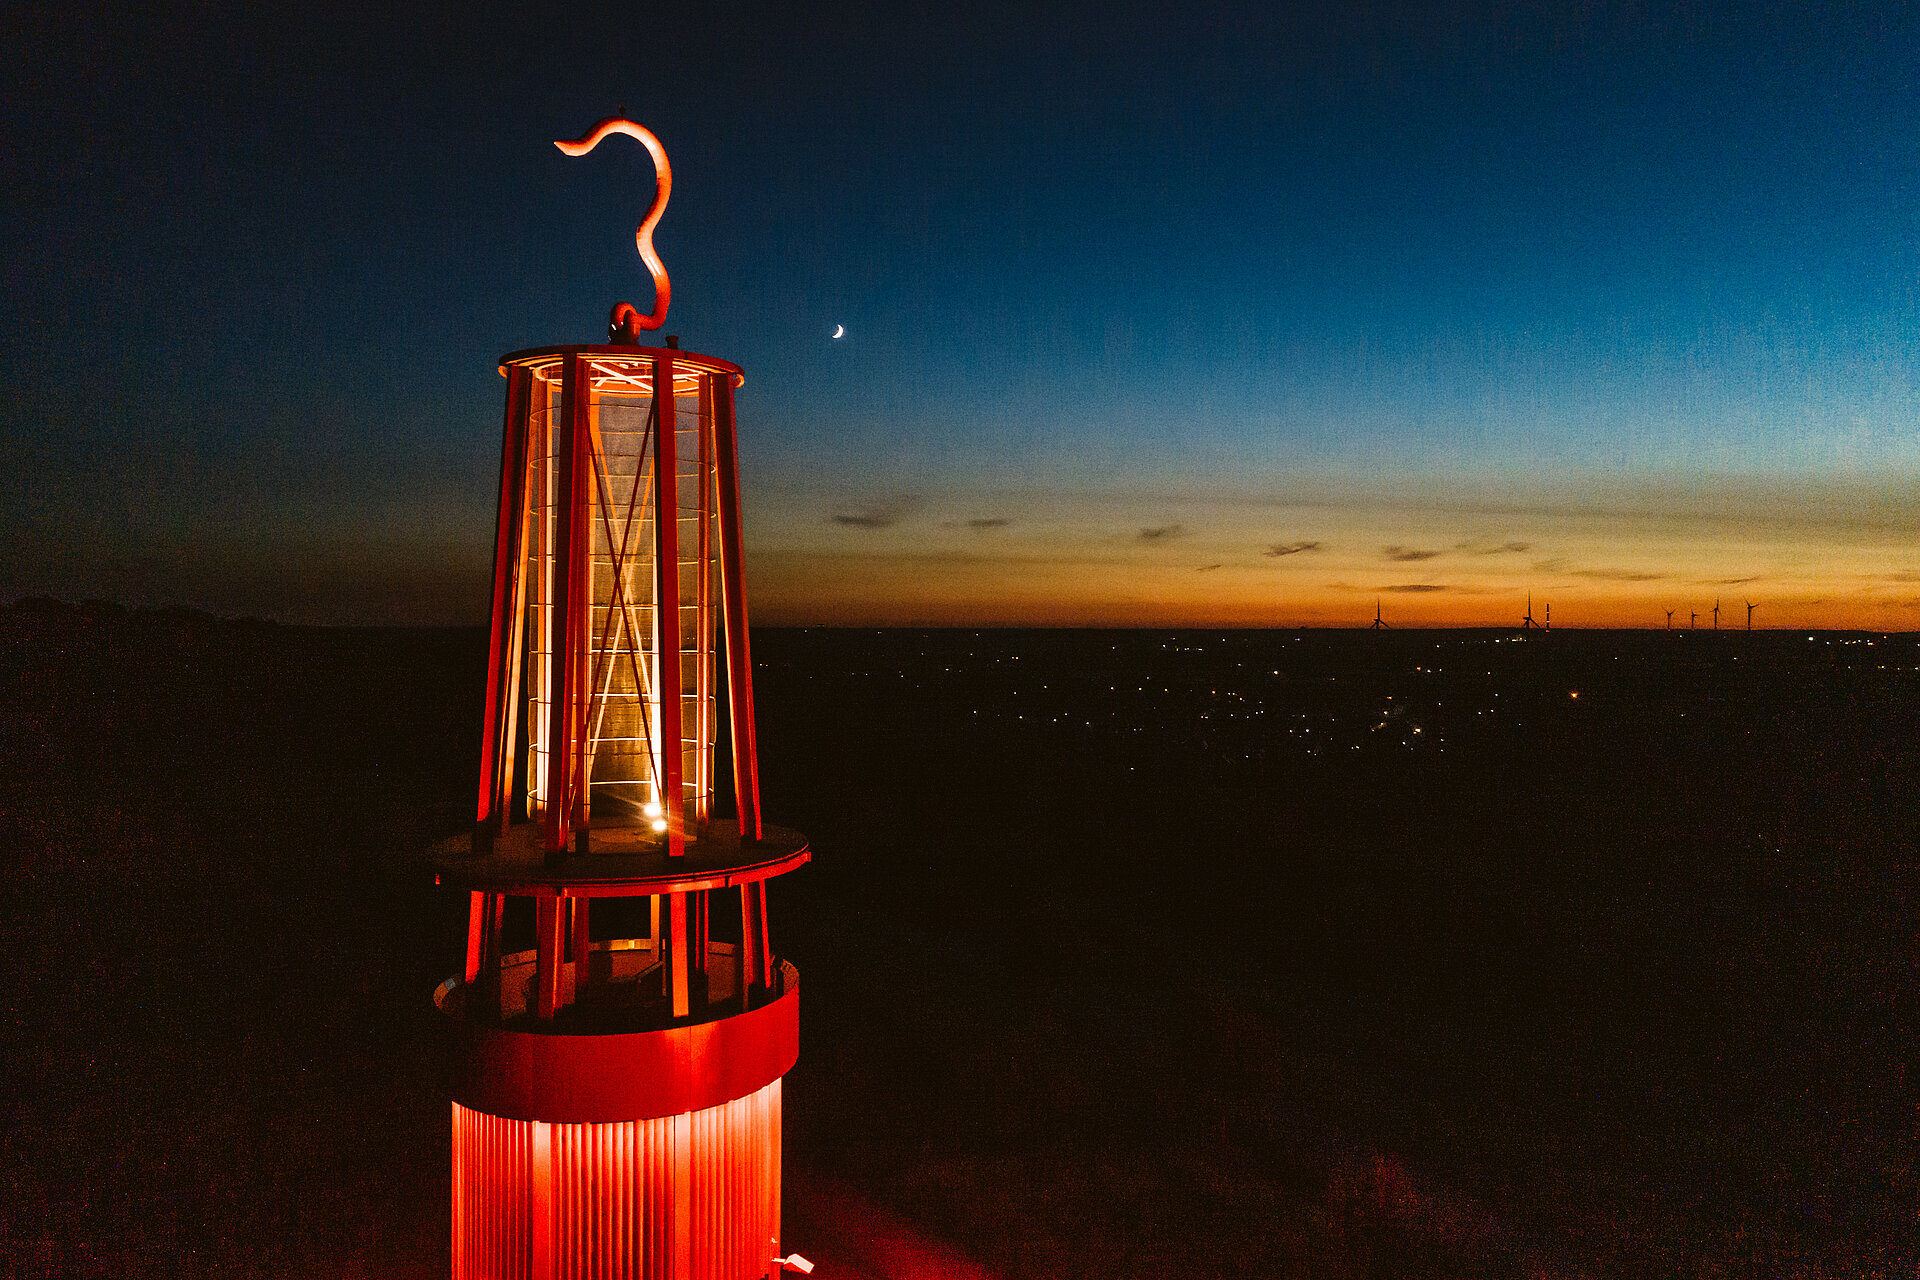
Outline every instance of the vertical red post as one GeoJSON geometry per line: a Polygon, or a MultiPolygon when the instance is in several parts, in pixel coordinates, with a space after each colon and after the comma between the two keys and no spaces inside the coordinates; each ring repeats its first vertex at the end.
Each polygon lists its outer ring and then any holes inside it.
{"type": "Polygon", "coordinates": [[[659,774],[661,811],[666,822],[667,855],[671,857],[685,856],[686,826],[683,779],[680,577],[678,538],[677,413],[674,394],[672,357],[663,353],[654,359],[655,441],[656,614],[659,692],[658,720],[660,739],[659,774]]]}
{"type": "Polygon", "coordinates": [[[761,986],[772,988],[773,960],[766,900],[767,880],[756,881],[757,940],[759,945],[757,961],[761,986]]]}
{"type": "Polygon", "coordinates": [[[590,374],[583,358],[574,426],[573,449],[576,542],[571,546],[571,564],[576,585],[573,726],[574,759],[570,769],[572,803],[571,820],[578,850],[585,853],[591,808],[591,723],[594,617],[593,547],[596,527],[594,468],[599,445],[590,374]]]}
{"type": "Polygon", "coordinates": [[[695,927],[692,945],[694,970],[703,974],[708,973],[708,946],[710,930],[710,899],[708,891],[703,890],[693,894],[695,927]]]}
{"type": "Polygon", "coordinates": [[[758,932],[753,909],[754,897],[751,882],[739,886],[742,938],[737,960],[743,1009],[746,1007],[751,990],[760,984],[758,958],[760,947],[757,937],[758,932]]]}
{"type": "MultiPolygon", "coordinates": [[[[526,458],[531,375],[525,368],[513,367],[508,375],[489,633],[490,647],[479,790],[476,813],[475,848],[482,851],[509,825],[509,795],[513,774],[525,561],[523,541],[526,524],[526,458]]],[[[470,896],[465,982],[471,988],[481,973],[488,920],[488,895],[475,891],[470,896]]]]}
{"type": "Polygon", "coordinates": [[[474,1016],[497,1019],[499,1015],[501,982],[500,962],[506,895],[498,893],[486,893],[485,897],[484,922],[481,935],[478,973],[470,982],[468,1005],[474,1016]]]}
{"type": "Polygon", "coordinates": [[[703,824],[710,820],[713,789],[713,742],[715,725],[713,663],[713,574],[712,521],[713,509],[712,452],[712,376],[704,374],[698,378],[696,489],[698,529],[695,563],[697,572],[695,639],[697,725],[695,732],[695,769],[696,823],[703,824]]]}
{"type": "Polygon", "coordinates": [[[572,917],[572,933],[571,948],[574,959],[574,998],[579,1000],[587,985],[589,972],[590,950],[589,917],[591,898],[585,897],[570,898],[572,917]]]}
{"type": "Polygon", "coordinates": [[[771,988],[772,958],[767,918],[764,880],[756,880],[741,886],[742,899],[743,937],[741,963],[749,970],[751,986],[771,988]]]}
{"type": "Polygon", "coordinates": [[[688,896],[684,893],[667,894],[669,943],[668,974],[673,1017],[687,1017],[690,1012],[688,924],[688,896]]]}
{"type": "Polygon", "coordinates": [[[534,897],[536,934],[535,1013],[541,1019],[552,1018],[561,1004],[561,972],[564,958],[561,922],[563,900],[550,892],[534,897]]]}
{"type": "Polygon", "coordinates": [[[552,668],[548,745],[544,845],[549,857],[563,856],[570,842],[576,802],[574,787],[583,748],[578,704],[588,677],[578,658],[591,613],[584,571],[590,538],[586,372],[583,358],[569,355],[564,365],[560,427],[555,452],[557,474],[554,597],[549,614],[548,660],[552,668]]]}
{"type": "Polygon", "coordinates": [[[509,815],[508,796],[512,783],[525,566],[524,534],[527,520],[526,485],[528,428],[532,375],[524,366],[509,367],[496,536],[493,562],[490,643],[481,772],[476,821],[489,835],[503,830],[509,815]]]}
{"type": "Polygon", "coordinates": [[[729,687],[729,706],[740,835],[742,840],[760,840],[762,832],[752,689],[752,669],[744,581],[737,456],[731,380],[724,374],[713,374],[713,386],[716,480],[719,500],[721,556],[729,687]]]}
{"type": "Polygon", "coordinates": [[[553,406],[553,382],[547,378],[535,378],[533,393],[539,412],[530,418],[529,559],[527,591],[539,601],[529,623],[534,632],[528,652],[539,651],[527,674],[530,695],[527,710],[529,734],[527,819],[542,818],[551,798],[547,789],[552,745],[546,740],[552,724],[550,709],[556,683],[551,658],[554,571],[552,562],[556,519],[552,507],[555,464],[556,418],[553,406]],[[544,708],[545,724],[536,724],[536,708],[544,708]]]}

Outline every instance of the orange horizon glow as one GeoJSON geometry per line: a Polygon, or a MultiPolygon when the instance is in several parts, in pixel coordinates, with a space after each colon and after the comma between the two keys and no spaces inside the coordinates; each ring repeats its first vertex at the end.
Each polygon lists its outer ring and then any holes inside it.
{"type": "MultiPolygon", "coordinates": [[[[1003,601],[959,600],[833,601],[823,607],[811,600],[792,605],[776,598],[761,610],[755,626],[881,628],[1260,630],[1297,628],[1365,629],[1374,621],[1374,597],[1353,597],[1335,601],[1281,600],[1218,603],[1201,612],[1153,602],[1039,602],[1023,613],[1003,601]]],[[[1820,599],[1771,601],[1771,623],[1756,609],[1752,631],[1808,632],[1854,631],[1893,634],[1920,632],[1920,612],[1912,607],[1820,599]]],[[[1382,617],[1396,630],[1518,629],[1524,609],[1524,592],[1507,599],[1484,602],[1474,609],[1397,608],[1389,596],[1382,603],[1382,617]]],[[[1664,608],[1629,601],[1568,597],[1554,607],[1553,630],[1665,630],[1664,608]]],[[[1719,631],[1732,633],[1747,630],[1743,607],[1736,613],[1723,607],[1719,631]]],[[[1674,632],[1689,631],[1685,610],[1678,611],[1671,626],[1674,632]]],[[[1709,611],[1702,610],[1697,632],[1711,632],[1709,611]]]]}
{"type": "MultiPolygon", "coordinates": [[[[1450,592],[1414,593],[1335,586],[1270,594],[1218,595],[1205,599],[1152,592],[1156,575],[1115,573],[1105,591],[1083,581],[1074,597],[942,580],[917,566],[860,564],[858,588],[822,582],[821,566],[777,568],[756,578],[757,626],[1136,628],[1367,628],[1377,607],[1387,624],[1396,629],[1518,628],[1526,611],[1526,588],[1479,588],[1442,600],[1450,592]]],[[[1673,609],[1672,630],[1689,630],[1689,613],[1698,611],[1697,631],[1711,631],[1713,596],[1601,591],[1574,589],[1533,593],[1536,622],[1550,609],[1554,629],[1666,629],[1666,609],[1673,609]]],[[[1752,630],[1920,631],[1920,605],[1909,598],[1889,599],[1870,590],[1846,594],[1760,594],[1752,630]]],[[[1719,631],[1747,630],[1745,599],[1721,596],[1719,631]]]]}
{"type": "Polygon", "coordinates": [[[1365,627],[1377,606],[1395,628],[1518,627],[1532,597],[1536,621],[1550,608],[1554,628],[1661,629],[1687,629],[1691,611],[1707,631],[1718,601],[1720,631],[1746,630],[1749,601],[1755,630],[1920,630],[1920,491],[1844,480],[1765,492],[1725,484],[1705,498],[1648,490],[1489,502],[1372,494],[1343,497],[1332,484],[1312,500],[1264,501],[1217,493],[1145,496],[1001,494],[833,507],[804,492],[774,493],[760,505],[748,562],[758,622],[766,625],[1049,627],[1365,627]]]}

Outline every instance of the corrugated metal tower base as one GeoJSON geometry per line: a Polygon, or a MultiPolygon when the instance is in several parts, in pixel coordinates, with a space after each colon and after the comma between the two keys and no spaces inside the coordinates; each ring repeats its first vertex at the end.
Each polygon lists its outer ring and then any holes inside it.
{"type": "Polygon", "coordinates": [[[781,1081],[776,1079],[752,1094],[700,1111],[651,1119],[605,1123],[551,1123],[500,1118],[453,1103],[453,1280],[757,1280],[771,1271],[769,1260],[780,1237],[781,1081]]]}

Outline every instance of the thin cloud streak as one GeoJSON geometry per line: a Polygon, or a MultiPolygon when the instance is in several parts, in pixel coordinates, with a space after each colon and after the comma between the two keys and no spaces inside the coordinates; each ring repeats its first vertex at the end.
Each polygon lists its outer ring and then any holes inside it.
{"type": "Polygon", "coordinates": [[[836,512],[829,517],[831,523],[845,527],[873,530],[885,529],[895,526],[914,512],[920,505],[919,499],[909,497],[871,505],[861,508],[836,512]]]}

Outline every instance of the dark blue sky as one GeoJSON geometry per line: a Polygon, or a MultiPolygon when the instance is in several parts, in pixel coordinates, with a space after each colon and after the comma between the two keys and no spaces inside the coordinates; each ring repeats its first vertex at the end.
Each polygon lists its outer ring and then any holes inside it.
{"type": "Polygon", "coordinates": [[[675,282],[668,332],[748,368],[741,404],[752,580],[768,620],[1336,622],[1386,591],[1418,620],[1493,620],[1525,589],[1554,591],[1567,621],[1658,621],[1657,608],[1724,591],[1771,592],[1777,621],[1916,626],[1920,599],[1920,19],[1912,6],[1472,6],[1453,12],[1336,3],[1318,7],[975,7],[933,18],[907,7],[576,6],[544,23],[468,9],[22,13],[8,89],[2,531],[19,550],[0,591],[112,596],[313,620],[467,620],[480,616],[505,350],[599,336],[612,301],[651,302],[630,236],[648,195],[642,155],[620,139],[581,161],[552,148],[624,103],[672,155],[677,186],[656,240],[675,282]]]}

